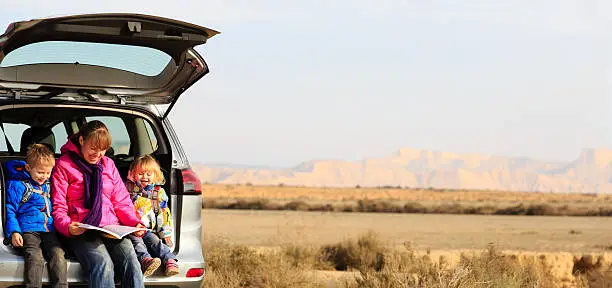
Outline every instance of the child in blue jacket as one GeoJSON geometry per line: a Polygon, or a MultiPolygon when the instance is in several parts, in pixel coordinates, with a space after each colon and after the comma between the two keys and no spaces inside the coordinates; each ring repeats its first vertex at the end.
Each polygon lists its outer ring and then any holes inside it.
{"type": "Polygon", "coordinates": [[[55,233],[51,209],[49,177],[55,164],[54,154],[44,144],[33,144],[28,149],[25,162],[21,160],[13,160],[6,163],[8,174],[6,194],[7,204],[6,211],[6,233],[14,247],[23,247],[25,267],[24,274],[24,280],[26,287],[41,287],[44,265],[44,255],[49,261],[49,276],[53,287],[67,287],[67,265],[61,245],[55,233]]]}

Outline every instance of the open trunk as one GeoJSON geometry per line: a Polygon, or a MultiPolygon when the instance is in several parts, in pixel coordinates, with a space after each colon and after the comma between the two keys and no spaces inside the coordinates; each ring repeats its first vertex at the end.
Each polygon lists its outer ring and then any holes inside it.
{"type": "Polygon", "coordinates": [[[219,33],[211,29],[171,19],[139,14],[92,14],[40,19],[12,23],[0,38],[0,99],[24,100],[31,99],[47,100],[51,99],[84,102],[106,102],[130,105],[154,104],[169,107],[161,116],[165,117],[181,94],[209,71],[204,60],[193,47],[203,44],[211,37],[219,33]]]}

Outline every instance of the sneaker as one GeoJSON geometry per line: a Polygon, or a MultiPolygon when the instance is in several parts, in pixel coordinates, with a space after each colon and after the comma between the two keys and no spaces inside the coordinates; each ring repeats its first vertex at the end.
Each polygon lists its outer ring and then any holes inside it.
{"type": "Polygon", "coordinates": [[[158,258],[145,257],[141,262],[141,266],[143,271],[143,276],[147,277],[151,275],[159,268],[161,264],[161,260],[158,258]]]}
{"type": "Polygon", "coordinates": [[[175,275],[179,273],[179,267],[175,259],[170,259],[166,262],[166,266],[165,275],[167,276],[171,276],[175,275]]]}

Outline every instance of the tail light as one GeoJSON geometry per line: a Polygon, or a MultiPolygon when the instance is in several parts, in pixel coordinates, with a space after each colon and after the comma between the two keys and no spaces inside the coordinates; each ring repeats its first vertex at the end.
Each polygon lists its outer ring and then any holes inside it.
{"type": "Polygon", "coordinates": [[[200,180],[195,173],[191,168],[189,168],[181,170],[182,174],[183,184],[183,195],[192,195],[201,194],[202,190],[202,186],[200,180]]]}
{"type": "Polygon", "coordinates": [[[199,277],[203,275],[204,273],[204,269],[202,268],[192,268],[188,270],[186,274],[186,277],[190,278],[191,277],[199,277]]]}

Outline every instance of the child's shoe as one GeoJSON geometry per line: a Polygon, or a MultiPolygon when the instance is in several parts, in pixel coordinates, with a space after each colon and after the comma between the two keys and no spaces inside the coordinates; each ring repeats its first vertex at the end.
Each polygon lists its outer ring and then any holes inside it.
{"type": "Polygon", "coordinates": [[[170,259],[166,262],[166,266],[165,275],[167,276],[171,276],[175,275],[179,273],[179,267],[175,259],[170,259]]]}
{"type": "Polygon", "coordinates": [[[161,260],[158,258],[145,257],[141,262],[141,266],[143,271],[143,276],[147,277],[151,275],[159,268],[161,264],[161,260]]]}

